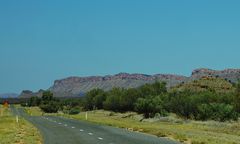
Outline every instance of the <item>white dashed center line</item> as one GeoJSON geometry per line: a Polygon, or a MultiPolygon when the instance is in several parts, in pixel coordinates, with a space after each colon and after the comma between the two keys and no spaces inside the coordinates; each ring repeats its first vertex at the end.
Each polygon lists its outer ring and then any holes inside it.
{"type": "Polygon", "coordinates": [[[93,135],[93,133],[88,133],[89,135],[93,135]]]}
{"type": "MultiPolygon", "coordinates": [[[[55,123],[56,123],[58,122],[51,119],[44,117],[43,118],[55,123]]],[[[96,137],[100,140],[103,140],[103,138],[101,137],[96,137]]],[[[78,131],[82,132],[85,130],[81,129],[78,131]]],[[[93,135],[93,133],[88,133],[88,135],[93,135]]],[[[65,124],[63,125],[66,127],[69,125],[65,124]]],[[[73,126],[70,128],[75,129],[75,127],[73,126]]],[[[63,124],[59,122],[58,124],[60,125],[63,124]]],[[[113,143],[108,143],[111,144],[115,144],[113,143]]]]}

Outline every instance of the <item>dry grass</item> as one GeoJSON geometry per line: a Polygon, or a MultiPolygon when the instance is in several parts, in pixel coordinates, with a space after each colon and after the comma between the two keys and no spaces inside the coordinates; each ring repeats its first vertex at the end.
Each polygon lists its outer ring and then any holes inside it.
{"type": "Polygon", "coordinates": [[[39,132],[38,131],[34,126],[22,118],[20,116],[19,121],[19,123],[16,122],[16,120],[15,116],[13,116],[10,109],[8,108],[6,108],[0,107],[1,114],[0,117],[0,144],[40,144],[42,143],[42,139],[39,132]]]}
{"type": "MultiPolygon", "coordinates": [[[[174,139],[179,141],[183,143],[200,144],[240,144],[240,123],[234,122],[236,123],[221,123],[212,121],[204,122],[191,121],[187,121],[171,118],[167,120],[163,120],[152,122],[141,122],[137,120],[136,115],[132,113],[128,114],[124,114],[114,113],[102,111],[93,111],[88,113],[88,121],[111,126],[125,128],[136,131],[143,132],[159,136],[160,137],[166,137],[174,139]]],[[[70,116],[70,117],[81,120],[85,120],[85,113],[80,113],[82,114],[76,115],[70,116]]]]}
{"type": "MultiPolygon", "coordinates": [[[[166,137],[177,140],[183,143],[190,144],[240,144],[240,122],[225,122],[223,123],[212,121],[203,122],[199,121],[189,121],[177,118],[175,115],[170,115],[169,117],[157,120],[153,119],[144,120],[140,123],[141,116],[134,113],[117,113],[106,111],[100,110],[95,111],[88,111],[88,121],[104,125],[114,126],[115,127],[126,128],[130,130],[142,132],[151,134],[156,135],[160,137],[166,137]]],[[[52,114],[44,114],[47,115],[55,115],[62,116],[79,120],[85,120],[85,111],[77,115],[67,115],[62,113],[52,114]]],[[[36,108],[27,108],[27,112],[37,115],[41,115],[42,113],[39,108],[35,107],[36,108]]]]}

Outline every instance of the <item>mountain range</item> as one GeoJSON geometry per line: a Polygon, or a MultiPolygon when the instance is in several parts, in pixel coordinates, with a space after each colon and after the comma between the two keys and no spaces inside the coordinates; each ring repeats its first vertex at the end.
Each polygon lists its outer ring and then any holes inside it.
{"type": "Polygon", "coordinates": [[[0,98],[15,98],[19,96],[19,94],[13,93],[3,93],[5,94],[0,94],[0,98]]]}
{"type": "MultiPolygon", "coordinates": [[[[135,88],[147,83],[152,83],[156,81],[163,81],[167,83],[168,88],[176,86],[180,84],[187,83],[196,80],[200,79],[203,77],[214,77],[223,79],[231,83],[236,83],[240,78],[240,69],[235,69],[215,70],[203,68],[198,69],[194,69],[190,77],[185,76],[169,74],[154,74],[156,75],[137,74],[121,73],[114,75],[101,76],[79,77],[70,77],[58,80],[55,80],[53,85],[48,89],[53,93],[55,97],[76,97],[81,96],[85,93],[92,89],[97,88],[104,89],[102,90],[108,91],[114,87],[131,88],[135,88]]],[[[40,90],[37,92],[33,92],[28,90],[24,90],[19,96],[23,98],[34,96],[41,96],[44,90],[40,90]]]]}

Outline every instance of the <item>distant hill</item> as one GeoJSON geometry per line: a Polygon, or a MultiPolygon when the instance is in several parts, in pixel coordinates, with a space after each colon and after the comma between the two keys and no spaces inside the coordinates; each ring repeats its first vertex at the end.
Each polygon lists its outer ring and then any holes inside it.
{"type": "Polygon", "coordinates": [[[222,93],[233,92],[234,90],[233,84],[228,81],[225,80],[225,79],[214,77],[205,76],[197,80],[190,81],[186,83],[183,83],[172,88],[172,90],[182,91],[187,90],[195,92],[200,92],[210,90],[210,91],[214,91],[218,93],[222,93]]]}
{"type": "Polygon", "coordinates": [[[0,98],[15,98],[19,96],[19,94],[13,93],[3,93],[5,94],[0,94],[0,98]]]}
{"type": "MultiPolygon", "coordinates": [[[[79,77],[70,77],[58,80],[55,80],[53,85],[48,90],[52,91],[56,97],[72,97],[81,96],[88,91],[95,88],[100,88],[107,91],[114,87],[131,88],[135,88],[147,83],[152,83],[156,81],[165,81],[168,88],[176,86],[183,83],[188,83],[202,78],[203,77],[214,77],[223,79],[231,83],[236,83],[240,78],[240,69],[227,69],[220,71],[203,68],[199,69],[193,70],[192,75],[189,77],[179,75],[167,74],[145,75],[147,74],[135,74],[121,73],[114,75],[101,76],[79,77]]],[[[24,90],[20,96],[21,97],[41,96],[42,90],[38,92],[33,92],[24,90]]]]}
{"type": "MultiPolygon", "coordinates": [[[[55,97],[72,97],[81,96],[88,91],[94,88],[99,88],[107,91],[108,90],[112,89],[114,87],[131,88],[135,88],[147,83],[152,83],[156,81],[166,81],[168,85],[168,87],[174,86],[181,83],[181,82],[186,80],[187,77],[183,76],[162,74],[152,75],[138,74],[118,73],[120,74],[113,75],[101,76],[79,77],[69,77],[64,79],[58,80],[55,81],[53,86],[48,89],[53,92],[55,97]]],[[[41,95],[42,91],[37,92],[35,93],[31,91],[27,90],[24,90],[20,95],[20,97],[24,97],[24,98],[33,96],[37,96],[41,95]]]]}
{"type": "Polygon", "coordinates": [[[190,79],[193,80],[208,76],[213,77],[221,78],[226,80],[230,82],[231,83],[236,83],[239,79],[240,81],[240,69],[227,69],[219,71],[217,70],[208,69],[204,68],[199,68],[201,69],[196,69],[193,71],[191,76],[190,79]]]}
{"type": "Polygon", "coordinates": [[[21,98],[29,98],[34,96],[41,97],[43,92],[45,91],[41,89],[42,90],[40,90],[37,92],[33,92],[29,90],[23,90],[19,96],[21,98]]]}

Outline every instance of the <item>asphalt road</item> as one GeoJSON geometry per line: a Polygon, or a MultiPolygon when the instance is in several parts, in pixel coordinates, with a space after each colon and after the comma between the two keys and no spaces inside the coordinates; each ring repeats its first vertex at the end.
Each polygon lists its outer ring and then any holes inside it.
{"type": "Polygon", "coordinates": [[[44,140],[44,144],[177,144],[177,142],[171,141],[167,139],[141,133],[126,131],[128,130],[107,126],[103,126],[87,122],[53,116],[30,116],[25,113],[23,109],[12,108],[13,112],[18,115],[23,117],[27,120],[34,124],[40,131],[42,135],[44,140]]]}

